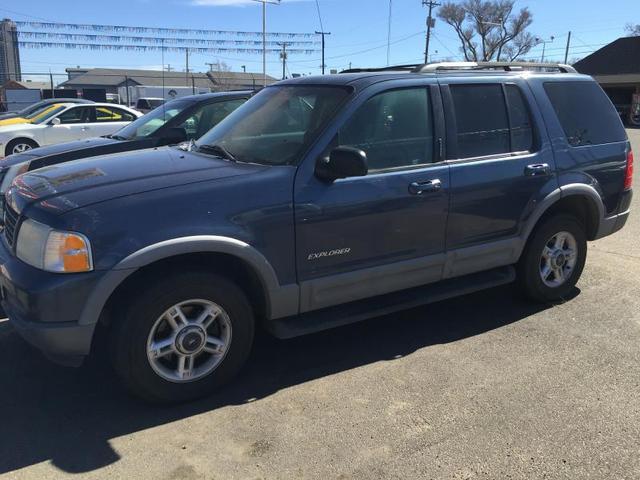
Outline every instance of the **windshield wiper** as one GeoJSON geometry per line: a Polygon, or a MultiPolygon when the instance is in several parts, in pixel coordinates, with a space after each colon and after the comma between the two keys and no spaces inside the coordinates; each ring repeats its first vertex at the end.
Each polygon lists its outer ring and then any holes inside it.
{"type": "Polygon", "coordinates": [[[234,155],[228,151],[225,147],[219,144],[211,145],[204,144],[198,146],[196,151],[204,153],[209,153],[222,158],[235,162],[237,161],[234,155]]]}

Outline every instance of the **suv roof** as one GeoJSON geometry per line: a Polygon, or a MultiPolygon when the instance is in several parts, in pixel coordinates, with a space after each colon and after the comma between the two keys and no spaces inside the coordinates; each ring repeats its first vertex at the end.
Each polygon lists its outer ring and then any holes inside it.
{"type": "Polygon", "coordinates": [[[525,74],[530,75],[569,75],[573,77],[587,77],[578,73],[574,68],[569,65],[554,63],[513,62],[441,62],[439,63],[401,65],[377,68],[358,68],[348,69],[334,75],[301,77],[278,82],[278,85],[297,84],[352,85],[357,82],[363,87],[369,84],[400,78],[414,77],[452,75],[503,75],[508,76],[525,74]]]}

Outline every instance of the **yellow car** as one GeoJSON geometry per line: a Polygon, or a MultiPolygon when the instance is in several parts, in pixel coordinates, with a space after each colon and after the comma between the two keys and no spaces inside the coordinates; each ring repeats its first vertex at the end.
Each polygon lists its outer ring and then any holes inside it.
{"type": "Polygon", "coordinates": [[[4,126],[25,123],[33,123],[39,119],[45,116],[53,110],[63,105],[64,104],[60,103],[46,106],[30,114],[25,117],[18,117],[2,120],[0,120],[0,126],[4,126]]]}

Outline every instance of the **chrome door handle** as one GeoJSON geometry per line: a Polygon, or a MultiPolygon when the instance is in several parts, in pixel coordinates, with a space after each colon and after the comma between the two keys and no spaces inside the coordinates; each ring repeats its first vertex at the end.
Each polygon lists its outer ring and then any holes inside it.
{"type": "Polygon", "coordinates": [[[409,186],[409,193],[413,195],[421,195],[424,193],[431,193],[439,191],[443,185],[439,179],[434,179],[429,181],[423,182],[412,182],[409,186]]]}
{"type": "Polygon", "coordinates": [[[545,176],[551,174],[551,169],[548,163],[541,163],[539,164],[535,164],[527,165],[524,172],[525,176],[545,176]]]}

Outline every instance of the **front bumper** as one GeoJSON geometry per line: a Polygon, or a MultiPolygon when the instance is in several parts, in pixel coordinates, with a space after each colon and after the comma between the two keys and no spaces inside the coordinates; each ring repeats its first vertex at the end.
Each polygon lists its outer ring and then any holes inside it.
{"type": "Polygon", "coordinates": [[[78,274],[52,274],[29,266],[12,255],[3,239],[0,239],[0,297],[2,306],[12,325],[21,336],[54,360],[67,364],[78,364],[80,359],[90,353],[95,324],[81,324],[79,320],[87,298],[102,275],[98,272],[78,274]]]}

